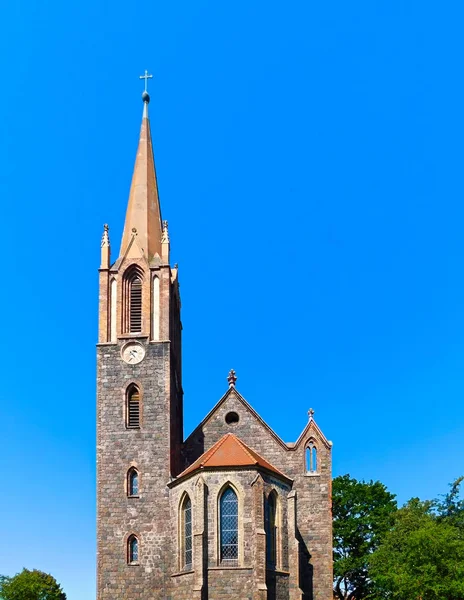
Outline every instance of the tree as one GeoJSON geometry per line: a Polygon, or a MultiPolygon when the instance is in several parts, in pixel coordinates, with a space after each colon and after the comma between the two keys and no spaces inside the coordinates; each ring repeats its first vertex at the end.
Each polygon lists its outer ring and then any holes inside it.
{"type": "Polygon", "coordinates": [[[464,600],[464,537],[460,528],[453,525],[447,520],[436,514],[433,502],[422,502],[417,499],[413,499],[397,512],[393,528],[385,535],[383,541],[370,560],[370,573],[378,590],[383,591],[383,596],[393,600],[464,600]]]}
{"type": "Polygon", "coordinates": [[[54,577],[38,570],[32,570],[22,569],[24,570],[13,577],[0,577],[0,597],[3,600],[66,600],[66,595],[62,590],[61,586],[57,583],[54,577]]]}
{"type": "Polygon", "coordinates": [[[460,486],[464,480],[464,476],[461,476],[450,485],[450,491],[444,496],[442,501],[438,500],[434,501],[434,507],[438,515],[438,519],[461,529],[464,534],[464,499],[460,499],[460,486]]]}
{"type": "Polygon", "coordinates": [[[372,589],[372,584],[369,572],[369,557],[378,547],[383,537],[392,526],[397,506],[394,495],[390,493],[381,482],[360,482],[347,475],[337,477],[333,481],[334,577],[334,596],[340,600],[360,600],[367,598],[372,589]]]}

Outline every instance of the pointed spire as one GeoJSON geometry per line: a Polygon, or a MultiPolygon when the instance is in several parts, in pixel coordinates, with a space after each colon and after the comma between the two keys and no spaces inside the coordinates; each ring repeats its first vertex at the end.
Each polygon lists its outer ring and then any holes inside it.
{"type": "Polygon", "coordinates": [[[110,249],[109,230],[109,226],[105,223],[101,243],[101,264],[100,269],[108,269],[110,265],[110,249]]]}
{"type": "MultiPolygon", "coordinates": [[[[145,86],[142,98],[144,106],[138,147],[130,191],[120,253],[120,257],[126,252],[133,236],[132,232],[135,227],[137,231],[136,243],[149,261],[156,254],[161,255],[161,242],[162,236],[161,215],[150,127],[148,116],[148,105],[150,98],[145,86]]],[[[150,77],[147,72],[141,78],[145,78],[145,85],[150,77]]]]}

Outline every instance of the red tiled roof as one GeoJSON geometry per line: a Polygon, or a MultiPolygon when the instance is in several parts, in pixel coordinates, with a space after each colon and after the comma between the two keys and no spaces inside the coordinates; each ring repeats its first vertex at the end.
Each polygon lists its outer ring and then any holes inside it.
{"type": "Polygon", "coordinates": [[[225,435],[177,477],[179,478],[192,473],[198,469],[219,467],[252,466],[258,466],[273,472],[282,477],[289,479],[284,474],[268,462],[232,433],[229,433],[225,435]]]}

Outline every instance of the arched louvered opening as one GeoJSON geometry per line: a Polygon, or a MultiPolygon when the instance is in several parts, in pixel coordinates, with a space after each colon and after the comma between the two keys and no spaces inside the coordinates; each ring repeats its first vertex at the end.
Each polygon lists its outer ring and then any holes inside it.
{"type": "Polygon", "coordinates": [[[181,568],[185,570],[190,570],[192,567],[192,553],[193,549],[192,526],[192,506],[190,497],[186,494],[181,506],[181,542],[180,546],[181,552],[181,568]]]}
{"type": "Polygon", "coordinates": [[[133,265],[126,273],[124,277],[123,299],[124,305],[124,315],[123,328],[125,333],[142,333],[142,296],[143,272],[138,266],[133,265]]]}
{"type": "Polygon", "coordinates": [[[131,535],[128,539],[127,546],[127,560],[128,564],[137,564],[139,560],[139,543],[137,538],[135,535],[131,535]]]}
{"type": "Polygon", "coordinates": [[[127,391],[126,410],[126,423],[127,427],[132,428],[139,428],[140,426],[141,402],[139,389],[134,385],[130,385],[127,391]]]}
{"type": "Polygon", "coordinates": [[[220,558],[221,564],[232,566],[238,566],[239,549],[238,520],[238,500],[237,495],[231,486],[227,486],[221,495],[219,505],[219,510],[220,516],[219,520],[220,528],[220,558]]]}
{"type": "Polygon", "coordinates": [[[266,547],[266,566],[270,569],[275,569],[278,561],[278,543],[279,537],[278,524],[278,500],[276,492],[272,491],[268,496],[265,506],[266,547]]]}
{"type": "Polygon", "coordinates": [[[130,333],[138,333],[142,331],[142,279],[137,275],[130,283],[130,333]]]}
{"type": "Polygon", "coordinates": [[[137,497],[139,494],[139,475],[137,469],[131,468],[128,473],[127,488],[128,496],[133,497],[137,497]]]}
{"type": "Polygon", "coordinates": [[[317,448],[313,441],[310,441],[307,445],[305,450],[306,464],[306,471],[309,473],[317,473],[317,464],[318,460],[317,453],[317,448]]]}

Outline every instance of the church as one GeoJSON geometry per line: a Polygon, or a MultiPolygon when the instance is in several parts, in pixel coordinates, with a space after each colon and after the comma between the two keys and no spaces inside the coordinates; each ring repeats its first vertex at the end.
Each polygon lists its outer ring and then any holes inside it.
{"type": "Polygon", "coordinates": [[[296,442],[285,442],[267,425],[238,390],[236,373],[230,370],[223,395],[187,438],[183,438],[182,333],[178,267],[170,264],[170,241],[167,221],[162,221],[148,112],[149,96],[146,90],[146,75],[141,128],[119,255],[111,257],[108,225],[104,226],[99,274],[99,328],[97,350],[97,600],[332,600],[331,445],[317,425],[311,409],[296,442]]]}

